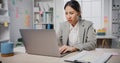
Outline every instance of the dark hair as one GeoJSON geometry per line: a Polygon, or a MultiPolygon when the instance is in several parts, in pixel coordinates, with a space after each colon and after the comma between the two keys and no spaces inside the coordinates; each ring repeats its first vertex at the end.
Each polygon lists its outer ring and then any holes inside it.
{"type": "MultiPolygon", "coordinates": [[[[68,6],[72,7],[72,8],[78,12],[82,13],[81,12],[81,9],[79,3],[75,0],[71,0],[69,1],[65,4],[64,9],[68,6]]],[[[80,13],[80,18],[82,18],[81,15],[80,13]]]]}

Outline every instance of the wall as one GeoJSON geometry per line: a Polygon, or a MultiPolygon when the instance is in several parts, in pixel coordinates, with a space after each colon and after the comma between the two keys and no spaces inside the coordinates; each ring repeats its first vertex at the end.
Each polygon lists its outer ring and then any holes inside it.
{"type": "Polygon", "coordinates": [[[54,0],[55,4],[54,2],[54,9],[55,7],[54,12],[54,22],[55,30],[58,31],[59,25],[61,22],[64,22],[64,11],[63,13],[64,8],[63,10],[64,4],[64,0],[54,0]]]}
{"type": "Polygon", "coordinates": [[[107,35],[112,35],[112,21],[111,21],[112,18],[111,18],[112,17],[112,4],[111,4],[112,3],[112,0],[104,0],[104,20],[105,18],[108,19],[108,23],[106,24],[106,27],[107,27],[107,35]],[[107,18],[106,17],[107,17],[107,18]]]}
{"type": "Polygon", "coordinates": [[[31,4],[33,4],[32,0],[8,0],[8,7],[10,19],[10,39],[12,42],[16,42],[18,38],[22,37],[21,36],[19,30],[19,29],[28,28],[32,28],[33,26],[32,27],[33,15],[33,5],[31,4]]]}

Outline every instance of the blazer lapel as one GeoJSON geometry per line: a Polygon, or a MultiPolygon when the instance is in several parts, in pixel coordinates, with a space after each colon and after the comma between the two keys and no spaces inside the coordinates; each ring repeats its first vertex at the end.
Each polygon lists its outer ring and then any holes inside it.
{"type": "Polygon", "coordinates": [[[82,19],[79,23],[79,42],[82,43],[84,42],[84,38],[85,32],[84,34],[85,30],[84,26],[83,21],[82,19]]]}
{"type": "Polygon", "coordinates": [[[70,26],[68,22],[65,26],[65,30],[63,36],[64,34],[63,39],[64,37],[63,44],[65,44],[66,46],[68,39],[70,30],[70,26]]]}

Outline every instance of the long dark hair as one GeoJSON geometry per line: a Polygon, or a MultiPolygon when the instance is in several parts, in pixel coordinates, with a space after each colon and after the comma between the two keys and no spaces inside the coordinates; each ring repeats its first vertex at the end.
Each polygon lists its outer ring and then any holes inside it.
{"type": "Polygon", "coordinates": [[[79,15],[80,19],[82,18],[81,13],[81,8],[79,4],[76,0],[71,0],[69,1],[65,4],[64,9],[68,6],[72,7],[74,10],[80,13],[80,17],[79,15]]]}

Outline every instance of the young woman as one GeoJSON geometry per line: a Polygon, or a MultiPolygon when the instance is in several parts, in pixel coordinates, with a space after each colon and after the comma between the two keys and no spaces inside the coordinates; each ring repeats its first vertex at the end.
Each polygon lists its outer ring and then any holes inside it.
{"type": "Polygon", "coordinates": [[[93,27],[93,23],[90,22],[85,20],[82,20],[81,13],[81,11],[79,3],[75,0],[70,0],[72,1],[68,1],[65,5],[64,7],[65,13],[65,14],[67,21],[63,23],[60,24],[60,27],[58,33],[57,31],[58,38],[60,41],[59,45],[61,45],[61,47],[59,49],[60,53],[72,52],[76,51],[80,50],[78,51],[86,50],[90,50],[95,49],[96,45],[96,35],[95,31],[93,27]]]}

